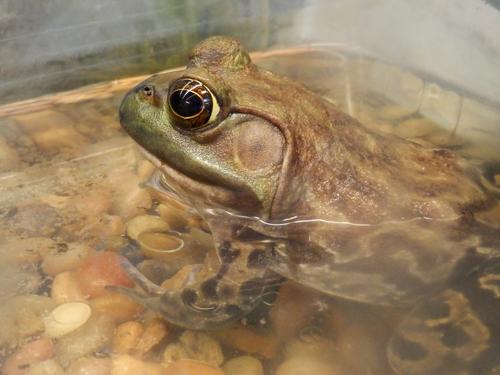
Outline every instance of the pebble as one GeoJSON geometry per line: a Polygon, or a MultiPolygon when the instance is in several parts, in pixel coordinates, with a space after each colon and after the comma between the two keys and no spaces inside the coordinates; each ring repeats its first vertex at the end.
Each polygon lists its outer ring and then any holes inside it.
{"type": "Polygon", "coordinates": [[[35,265],[3,264],[5,265],[0,265],[0,304],[4,301],[12,297],[29,294],[37,292],[42,282],[42,278],[35,265]]]}
{"type": "Polygon", "coordinates": [[[140,187],[141,180],[131,173],[124,173],[117,176],[111,177],[109,183],[116,189],[112,197],[112,205],[111,212],[120,216],[125,220],[145,213],[152,205],[152,200],[148,190],[140,187]]]}
{"type": "Polygon", "coordinates": [[[51,237],[60,227],[63,221],[57,210],[47,204],[37,203],[32,203],[18,206],[17,211],[10,221],[10,224],[15,228],[17,232],[30,237],[51,237]]]}
{"type": "Polygon", "coordinates": [[[83,264],[84,261],[91,252],[92,250],[88,245],[81,243],[64,243],[52,248],[51,252],[44,257],[42,264],[42,269],[47,275],[55,276],[63,272],[72,271],[76,269],[83,264]]]}
{"type": "Polygon", "coordinates": [[[109,375],[111,371],[111,358],[97,358],[88,356],[90,357],[83,357],[79,358],[71,363],[71,365],[67,368],[66,373],[68,375],[109,375]]]}
{"type": "Polygon", "coordinates": [[[20,159],[15,149],[9,145],[3,137],[0,137],[0,172],[11,172],[15,170],[19,167],[20,163],[20,159]]]}
{"type": "Polygon", "coordinates": [[[214,339],[207,334],[202,332],[186,331],[179,337],[178,342],[168,345],[163,354],[163,361],[168,364],[181,359],[191,359],[196,360],[216,366],[222,365],[224,358],[220,344],[214,339]]]}
{"type": "Polygon", "coordinates": [[[140,304],[121,293],[107,293],[107,294],[91,299],[90,304],[95,312],[106,314],[114,319],[118,323],[124,322],[135,318],[144,311],[144,306],[140,304]]]}
{"type": "Polygon", "coordinates": [[[404,107],[400,105],[394,104],[389,104],[382,107],[378,113],[381,118],[387,120],[397,120],[401,118],[409,116],[415,112],[415,108],[410,108],[404,107]]]}
{"type": "Polygon", "coordinates": [[[430,134],[434,131],[439,129],[438,125],[431,121],[424,118],[411,118],[399,123],[400,124],[394,128],[394,133],[403,138],[423,137],[430,134]]]}
{"type": "Polygon", "coordinates": [[[27,337],[42,333],[44,330],[44,325],[42,317],[55,308],[55,304],[51,298],[34,295],[24,295],[15,297],[3,302],[0,306],[0,328],[0,346],[8,345],[14,347],[22,340],[27,337]]]}
{"type": "Polygon", "coordinates": [[[315,358],[305,357],[294,357],[283,362],[278,368],[275,375],[342,375],[345,374],[336,366],[327,362],[321,361],[315,358]]]}
{"type": "Polygon", "coordinates": [[[233,327],[216,331],[212,334],[225,346],[230,347],[251,354],[258,354],[268,359],[276,357],[279,347],[279,339],[274,335],[266,335],[255,332],[248,328],[241,325],[238,325],[233,327]]]}
{"type": "Polygon", "coordinates": [[[101,348],[111,343],[113,338],[115,326],[114,319],[104,314],[95,314],[82,326],[73,332],[60,338],[56,344],[56,357],[58,362],[64,367],[69,366],[74,360],[87,355],[92,355],[101,348]]]}
{"type": "Polygon", "coordinates": [[[26,369],[37,363],[53,357],[54,353],[54,347],[52,341],[46,338],[42,338],[29,342],[18,350],[5,361],[2,371],[2,375],[25,375],[26,369]]]}
{"type": "Polygon", "coordinates": [[[43,237],[31,237],[31,238],[11,240],[4,244],[0,245],[0,264],[25,263],[36,263],[52,249],[56,247],[56,242],[49,238],[43,237]]]}
{"type": "Polygon", "coordinates": [[[63,272],[56,275],[53,281],[51,289],[51,296],[54,301],[58,304],[74,301],[81,301],[85,300],[85,296],[76,277],[75,272],[70,271],[66,272],[63,272]]]}
{"type": "MultiPolygon", "coordinates": [[[[33,364],[23,375],[63,375],[67,374],[64,370],[54,359],[49,359],[44,361],[33,364]]],[[[76,375],[72,372],[68,374],[74,375],[76,375]]],[[[94,375],[94,373],[91,374],[94,375]]]]}
{"type": "Polygon", "coordinates": [[[269,312],[269,316],[275,330],[280,337],[286,339],[296,335],[302,327],[309,323],[314,314],[318,308],[318,304],[314,303],[319,299],[318,294],[308,290],[295,283],[287,282],[280,287],[279,293],[269,312]]]}
{"type": "Polygon", "coordinates": [[[150,351],[163,340],[167,337],[168,333],[168,329],[166,324],[164,320],[158,318],[154,318],[145,323],[144,327],[144,331],[141,336],[140,336],[136,345],[135,350],[138,355],[142,356],[150,351]]]}
{"type": "Polygon", "coordinates": [[[169,226],[166,221],[161,218],[157,216],[149,215],[141,215],[133,218],[126,223],[126,232],[128,237],[132,239],[137,241],[139,236],[143,233],[148,232],[163,232],[168,230],[169,226]]]}
{"type": "Polygon", "coordinates": [[[264,370],[261,362],[257,359],[253,357],[249,356],[239,356],[241,357],[236,357],[229,360],[221,367],[225,375],[264,375],[264,370]]]}
{"type": "Polygon", "coordinates": [[[129,321],[121,324],[116,328],[112,346],[114,352],[121,354],[132,354],[137,346],[139,339],[144,331],[142,324],[136,321],[129,321]]]}
{"type": "MultiPolygon", "coordinates": [[[[164,367],[157,363],[150,362],[146,362],[128,355],[119,355],[111,359],[111,370],[110,375],[165,375],[165,371],[164,367]]],[[[182,373],[176,373],[176,375],[182,375],[182,373]]]]}
{"type": "Polygon", "coordinates": [[[181,359],[169,365],[166,369],[163,375],[226,375],[223,371],[218,368],[205,363],[193,360],[185,359],[181,359]]]}
{"type": "Polygon", "coordinates": [[[91,314],[91,309],[89,305],[83,302],[69,302],[60,305],[44,317],[45,335],[52,338],[58,338],[76,330],[77,329],[87,322],[91,314]]]}

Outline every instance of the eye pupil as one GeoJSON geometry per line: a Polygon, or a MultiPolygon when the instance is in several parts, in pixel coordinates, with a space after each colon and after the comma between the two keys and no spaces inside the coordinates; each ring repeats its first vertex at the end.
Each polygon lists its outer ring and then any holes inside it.
{"type": "Polygon", "coordinates": [[[214,105],[218,108],[216,100],[208,88],[201,82],[193,79],[185,78],[181,78],[171,84],[169,89],[168,102],[171,114],[175,125],[183,129],[191,130],[199,128],[206,124],[217,115],[218,109],[213,112],[214,105]]]}
{"type": "Polygon", "coordinates": [[[198,114],[203,110],[204,104],[202,98],[192,92],[187,91],[182,89],[173,92],[170,97],[170,104],[172,108],[179,116],[184,117],[190,117],[194,116],[198,114]]]}

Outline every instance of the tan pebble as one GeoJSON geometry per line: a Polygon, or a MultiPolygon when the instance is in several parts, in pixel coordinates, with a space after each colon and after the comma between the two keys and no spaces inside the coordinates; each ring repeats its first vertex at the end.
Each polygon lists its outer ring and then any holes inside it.
{"type": "Polygon", "coordinates": [[[291,358],[299,356],[304,356],[328,359],[332,356],[336,349],[334,341],[327,338],[315,335],[311,335],[310,337],[305,337],[300,334],[301,338],[295,338],[287,340],[285,344],[284,353],[284,358],[291,358]]]}
{"type": "MultiPolygon", "coordinates": [[[[26,375],[64,375],[66,374],[63,368],[53,359],[49,359],[35,364],[29,367],[29,369],[23,374],[26,375]]],[[[69,374],[74,375],[74,372],[69,374]]]]}
{"type": "Polygon", "coordinates": [[[21,375],[25,373],[25,369],[38,362],[40,362],[53,357],[54,353],[54,347],[51,339],[43,338],[29,342],[18,350],[5,361],[2,371],[2,375],[21,375]]]}
{"type": "MultiPolygon", "coordinates": [[[[42,282],[42,278],[35,264],[24,265],[16,264],[0,264],[0,305],[7,299],[16,296],[36,293],[42,282]]],[[[4,328],[0,324],[0,332],[4,328]]]]}
{"type": "Polygon", "coordinates": [[[183,231],[189,223],[190,214],[185,210],[181,208],[171,205],[160,204],[157,209],[162,219],[166,221],[173,230],[183,231]]]}
{"type": "Polygon", "coordinates": [[[293,336],[310,321],[314,313],[317,309],[318,305],[314,303],[318,298],[317,294],[305,289],[299,285],[291,282],[282,285],[277,298],[271,308],[269,313],[270,319],[278,335],[283,338],[288,338],[293,336]]]}
{"type": "Polygon", "coordinates": [[[248,356],[241,356],[229,360],[221,367],[225,375],[263,375],[264,371],[263,367],[260,361],[254,357],[248,356]]]}
{"type": "Polygon", "coordinates": [[[63,209],[67,206],[68,202],[68,201],[72,198],[68,196],[64,196],[53,194],[44,194],[39,198],[41,202],[42,202],[54,208],[59,210],[63,209]]]}
{"type": "Polygon", "coordinates": [[[212,235],[203,230],[199,228],[192,228],[190,231],[190,235],[192,239],[198,243],[201,246],[208,249],[213,247],[214,245],[214,240],[212,235]]]}
{"type": "Polygon", "coordinates": [[[8,345],[14,346],[27,337],[42,333],[44,329],[44,325],[42,317],[51,311],[55,307],[55,303],[51,298],[34,295],[25,295],[12,298],[0,304],[0,328],[0,346],[8,345]]]}
{"type": "Polygon", "coordinates": [[[496,174],[494,177],[494,181],[495,185],[500,187],[500,174],[496,174]]]}
{"type": "Polygon", "coordinates": [[[111,343],[113,338],[115,327],[114,319],[104,314],[94,314],[85,324],[76,330],[58,339],[56,343],[56,359],[63,367],[67,367],[75,360],[84,356],[93,354],[101,348],[105,347],[111,343]]]}
{"type": "Polygon", "coordinates": [[[390,105],[386,105],[380,109],[379,114],[380,117],[387,120],[396,120],[401,118],[406,117],[416,112],[414,108],[410,108],[404,107],[400,105],[394,104],[388,104],[390,105]]]}
{"type": "Polygon", "coordinates": [[[62,223],[62,219],[58,211],[54,208],[46,204],[40,203],[33,203],[20,206],[17,207],[17,212],[10,222],[19,232],[31,237],[39,236],[46,237],[51,237],[58,229],[62,223]]]}
{"type": "Polygon", "coordinates": [[[56,248],[56,242],[49,238],[43,237],[31,237],[31,238],[12,240],[4,244],[0,245],[0,264],[25,263],[35,263],[41,260],[41,258],[50,252],[51,250],[56,248]]]}
{"type": "Polygon", "coordinates": [[[77,301],[81,301],[85,300],[85,296],[81,288],[74,272],[69,271],[67,272],[63,272],[55,276],[52,286],[51,291],[51,296],[54,301],[58,304],[66,302],[77,301]]]}
{"type": "Polygon", "coordinates": [[[66,373],[68,375],[109,375],[111,371],[111,358],[82,357],[77,359],[71,363],[71,365],[67,368],[66,373]]]}
{"type": "Polygon", "coordinates": [[[400,123],[395,129],[395,134],[399,135],[399,136],[404,138],[423,137],[440,128],[435,123],[431,121],[424,118],[411,118],[400,123]]]}
{"type": "Polygon", "coordinates": [[[333,365],[326,362],[321,361],[315,358],[305,357],[294,357],[283,362],[276,371],[276,375],[343,375],[344,373],[338,367],[333,365]]]}
{"type": "Polygon", "coordinates": [[[146,160],[143,160],[139,162],[137,169],[137,174],[139,178],[143,181],[144,181],[151,177],[152,173],[154,172],[156,168],[150,161],[146,160]]]}
{"type": "Polygon", "coordinates": [[[111,192],[107,190],[103,190],[101,191],[91,191],[72,197],[67,203],[69,207],[77,210],[80,214],[86,218],[94,218],[99,216],[106,212],[110,209],[111,205],[111,192]]]}
{"type": "Polygon", "coordinates": [[[15,170],[19,167],[20,163],[20,159],[15,149],[8,144],[3,137],[0,137],[0,172],[11,172],[15,170]]]}
{"type": "Polygon", "coordinates": [[[238,325],[231,328],[216,331],[212,334],[224,345],[250,354],[258,354],[269,359],[276,357],[279,347],[279,341],[276,336],[267,334],[268,335],[257,333],[248,328],[241,325],[238,325]]]}
{"type": "Polygon", "coordinates": [[[145,324],[144,331],[137,342],[136,351],[139,355],[143,355],[147,353],[157,345],[167,336],[168,332],[167,325],[162,319],[157,318],[149,321],[145,324]]]}
{"type": "Polygon", "coordinates": [[[121,354],[130,354],[134,351],[136,347],[140,337],[144,331],[142,324],[136,321],[129,321],[119,325],[116,330],[113,340],[113,348],[114,352],[121,354]]]}
{"type": "Polygon", "coordinates": [[[225,375],[223,371],[218,368],[205,363],[193,360],[186,359],[182,359],[171,364],[167,367],[163,375],[225,375]]]}
{"type": "Polygon", "coordinates": [[[174,290],[178,289],[184,285],[186,281],[186,279],[193,270],[193,268],[196,266],[192,265],[189,265],[182,267],[176,274],[166,280],[161,284],[161,288],[165,290],[174,290]]]}
{"type": "Polygon", "coordinates": [[[79,267],[92,250],[88,245],[80,243],[67,243],[59,246],[52,250],[49,254],[44,257],[42,264],[42,268],[45,273],[49,275],[54,276],[60,273],[73,270],[79,267]]]}
{"type": "Polygon", "coordinates": [[[222,350],[219,343],[214,339],[205,333],[192,331],[185,331],[180,337],[177,343],[168,345],[165,350],[163,358],[165,363],[171,363],[181,359],[192,359],[207,363],[216,366],[218,366],[222,364],[224,360],[222,350]]]}
{"type": "Polygon", "coordinates": [[[118,323],[133,319],[139,315],[144,310],[144,306],[132,300],[128,297],[120,293],[109,293],[102,296],[94,298],[89,301],[94,311],[100,313],[105,313],[115,319],[118,323]]]}
{"type": "Polygon", "coordinates": [[[49,337],[56,338],[64,336],[76,330],[87,322],[90,317],[92,312],[90,307],[87,303],[81,302],[68,302],[58,306],[43,318],[45,327],[44,334],[49,337]]]}
{"type": "Polygon", "coordinates": [[[135,216],[142,214],[152,206],[152,200],[148,190],[140,187],[139,185],[141,182],[134,174],[125,174],[122,179],[117,180],[113,185],[116,189],[115,194],[113,194],[112,203],[112,212],[120,216],[124,219],[128,219],[135,216]]]}
{"type": "MultiPolygon", "coordinates": [[[[150,362],[146,362],[135,358],[128,355],[121,355],[112,358],[111,370],[110,374],[113,375],[164,375],[165,368],[157,363],[150,362]]],[[[183,373],[179,373],[176,375],[180,375],[183,373]]]]}
{"type": "Polygon", "coordinates": [[[81,234],[85,238],[85,242],[91,246],[99,248],[105,248],[113,251],[125,244],[127,241],[122,237],[125,227],[121,216],[104,214],[99,217],[90,225],[85,228],[85,233],[81,234]]]}
{"type": "Polygon", "coordinates": [[[157,216],[149,215],[141,215],[133,218],[126,223],[126,228],[127,236],[133,240],[137,240],[140,234],[146,232],[160,232],[168,230],[169,226],[167,222],[161,218],[157,216]]]}
{"type": "Polygon", "coordinates": [[[88,143],[85,137],[84,137],[72,128],[66,125],[65,127],[56,127],[46,130],[39,130],[30,134],[30,137],[39,149],[44,152],[51,154],[53,154],[63,151],[74,155],[80,151],[82,146],[88,143]]]}
{"type": "Polygon", "coordinates": [[[184,240],[177,235],[164,233],[150,232],[143,232],[138,235],[137,241],[141,247],[142,252],[146,257],[160,259],[167,262],[171,262],[175,260],[186,256],[184,240]]]}

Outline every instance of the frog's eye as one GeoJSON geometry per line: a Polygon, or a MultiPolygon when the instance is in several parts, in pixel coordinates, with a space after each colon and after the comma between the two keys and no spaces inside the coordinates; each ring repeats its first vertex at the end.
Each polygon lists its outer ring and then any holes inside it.
{"type": "Polygon", "coordinates": [[[186,130],[195,130],[215,120],[220,110],[218,103],[215,97],[208,88],[202,82],[188,78],[182,78],[173,82],[169,88],[168,99],[169,108],[175,120],[176,125],[186,130]]]}

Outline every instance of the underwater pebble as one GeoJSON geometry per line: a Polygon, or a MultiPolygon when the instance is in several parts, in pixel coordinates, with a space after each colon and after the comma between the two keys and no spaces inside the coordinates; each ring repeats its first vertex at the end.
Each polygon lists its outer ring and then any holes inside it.
{"type": "Polygon", "coordinates": [[[142,356],[147,353],[162,341],[166,336],[167,338],[168,330],[166,323],[163,320],[158,318],[154,318],[145,323],[144,327],[144,331],[141,336],[140,336],[135,349],[137,354],[142,356]]]}
{"type": "Polygon", "coordinates": [[[111,176],[109,183],[115,188],[115,192],[112,197],[112,207],[111,212],[120,216],[125,220],[132,217],[142,214],[152,206],[152,199],[147,189],[139,187],[142,181],[133,174],[124,173],[117,176],[111,176]]]}
{"type": "Polygon", "coordinates": [[[137,241],[141,247],[142,253],[147,257],[161,260],[166,262],[170,262],[174,261],[178,258],[182,258],[186,255],[184,249],[184,240],[177,236],[164,233],[144,232],[138,235],[137,241]]]}
{"type": "Polygon", "coordinates": [[[120,263],[122,256],[112,252],[106,251],[102,251],[87,257],[83,263],[76,272],[77,278],[85,295],[87,295],[92,298],[98,297],[107,294],[112,294],[112,292],[105,290],[106,286],[115,286],[134,287],[133,282],[121,267],[120,263]]]}
{"type": "Polygon", "coordinates": [[[212,366],[198,361],[186,359],[182,359],[171,364],[167,367],[163,375],[225,375],[223,371],[218,368],[212,366]]]}
{"type": "Polygon", "coordinates": [[[0,346],[8,345],[14,347],[24,338],[43,332],[44,328],[42,317],[55,308],[55,304],[51,298],[34,295],[25,295],[23,296],[17,296],[3,302],[0,306],[0,346]]]}
{"type": "Polygon", "coordinates": [[[20,159],[15,149],[9,145],[3,137],[0,137],[0,172],[11,172],[17,169],[20,165],[20,159]]]}
{"type": "Polygon", "coordinates": [[[136,318],[144,309],[144,306],[132,300],[123,294],[119,293],[108,293],[90,300],[90,304],[95,312],[100,313],[105,313],[114,319],[118,323],[119,323],[136,318]]]}
{"type": "Polygon", "coordinates": [[[63,221],[57,210],[46,204],[33,203],[29,204],[23,205],[17,207],[17,212],[9,222],[16,230],[24,235],[31,237],[35,237],[39,236],[44,237],[51,237],[58,229],[63,221]]]}
{"type": "Polygon", "coordinates": [[[299,285],[291,282],[286,282],[280,288],[278,296],[271,307],[269,312],[269,316],[275,330],[281,338],[289,338],[298,333],[301,328],[308,324],[311,319],[318,308],[318,304],[314,303],[318,300],[318,295],[310,290],[307,290],[299,285]]]}
{"type": "Polygon", "coordinates": [[[161,218],[157,216],[149,215],[141,215],[133,218],[126,223],[126,232],[128,237],[134,240],[138,240],[139,234],[146,232],[161,232],[166,231],[170,228],[166,221],[161,218]]]}
{"type": "Polygon", "coordinates": [[[111,208],[111,192],[108,190],[102,190],[98,191],[87,191],[83,194],[76,195],[72,197],[67,203],[72,209],[76,209],[83,217],[92,219],[100,216],[111,208]]]}
{"type": "MultiPolygon", "coordinates": [[[[112,358],[111,363],[111,375],[164,375],[165,371],[164,367],[157,363],[150,362],[146,362],[135,358],[128,355],[121,355],[112,358]]],[[[176,373],[176,375],[180,375],[183,373],[176,373]]]]}
{"type": "Polygon", "coordinates": [[[286,341],[283,352],[285,358],[289,358],[305,356],[309,357],[325,359],[331,358],[336,350],[335,342],[325,337],[314,334],[307,337],[307,335],[300,334],[300,338],[293,338],[286,341]]]}
{"type": "Polygon", "coordinates": [[[339,368],[333,365],[326,362],[321,361],[317,359],[308,357],[294,357],[283,362],[276,371],[275,375],[343,375],[339,368]]]}
{"type": "Polygon", "coordinates": [[[396,120],[401,118],[406,117],[414,113],[415,113],[415,108],[410,108],[404,107],[400,105],[394,104],[389,104],[384,106],[379,110],[378,114],[382,119],[391,120],[396,120]]]}
{"type": "Polygon", "coordinates": [[[70,366],[66,370],[66,375],[109,375],[111,371],[111,358],[82,357],[72,362],[70,366]]]}
{"type": "Polygon", "coordinates": [[[190,215],[184,208],[180,208],[172,205],[161,204],[156,208],[161,218],[166,221],[172,230],[184,231],[190,220],[190,215]]]}
{"type": "Polygon", "coordinates": [[[43,338],[29,342],[18,350],[5,361],[2,371],[2,375],[21,375],[25,374],[27,368],[36,363],[53,357],[54,353],[54,347],[51,339],[43,338]]]}
{"type": "Polygon", "coordinates": [[[81,357],[95,353],[101,348],[111,343],[114,334],[115,324],[113,318],[103,314],[91,316],[89,320],[82,326],[76,330],[60,338],[56,344],[56,357],[59,363],[64,367],[69,366],[71,362],[81,357]]]}
{"type": "Polygon", "coordinates": [[[63,272],[74,270],[83,264],[84,261],[93,249],[82,243],[68,243],[66,244],[61,244],[52,249],[51,252],[44,257],[41,267],[44,272],[49,275],[54,276],[63,272]]]}
{"type": "Polygon", "coordinates": [[[186,331],[179,337],[178,342],[168,345],[163,354],[163,361],[168,364],[181,359],[191,359],[203,362],[216,366],[218,366],[223,363],[224,359],[221,347],[218,342],[207,334],[202,332],[186,331]]]}
{"type": "Polygon", "coordinates": [[[137,268],[147,279],[151,280],[154,284],[160,285],[167,279],[173,276],[178,270],[176,267],[171,267],[171,264],[170,264],[153,259],[146,259],[138,264],[137,268]]]}
{"type": "Polygon", "coordinates": [[[75,301],[81,301],[85,300],[85,296],[80,286],[76,276],[75,272],[69,271],[56,275],[53,281],[51,289],[51,296],[54,301],[58,304],[75,301]]]}
{"type": "Polygon", "coordinates": [[[0,304],[5,300],[20,295],[31,294],[37,292],[42,282],[42,278],[35,265],[25,265],[11,264],[9,265],[5,264],[0,266],[0,304]]]}
{"type": "Polygon", "coordinates": [[[114,352],[121,354],[130,354],[134,351],[141,336],[144,331],[142,324],[136,321],[129,321],[119,325],[116,329],[114,335],[112,347],[114,352]]]}
{"type": "Polygon", "coordinates": [[[60,305],[44,318],[45,329],[45,333],[48,337],[55,338],[63,336],[77,329],[84,324],[85,324],[90,317],[91,313],[91,309],[88,304],[81,302],[69,302],[60,305]]]}
{"type": "Polygon", "coordinates": [[[217,338],[224,346],[230,347],[251,354],[258,354],[268,359],[276,357],[279,347],[279,342],[276,336],[257,333],[246,327],[239,325],[230,328],[214,331],[213,336],[217,338]]]}
{"type": "Polygon", "coordinates": [[[400,123],[395,127],[394,132],[397,135],[403,138],[423,137],[431,133],[439,128],[435,123],[431,121],[424,118],[411,118],[400,123]]]}
{"type": "Polygon", "coordinates": [[[46,255],[50,250],[56,246],[56,242],[51,239],[44,237],[31,237],[31,238],[11,240],[5,243],[0,245],[0,264],[25,263],[34,263],[40,261],[42,257],[46,255]]]}
{"type": "Polygon", "coordinates": [[[156,169],[156,168],[150,161],[146,160],[142,160],[138,163],[137,170],[137,174],[138,178],[142,181],[145,181],[150,178],[152,174],[156,169]]]}
{"type": "MultiPolygon", "coordinates": [[[[65,375],[65,371],[54,359],[49,359],[44,361],[33,364],[23,375],[65,375]]],[[[74,375],[74,373],[70,373],[68,374],[74,375]]]]}
{"type": "Polygon", "coordinates": [[[248,356],[240,356],[229,360],[221,367],[225,375],[264,375],[264,370],[262,365],[260,361],[254,357],[248,356]]]}

